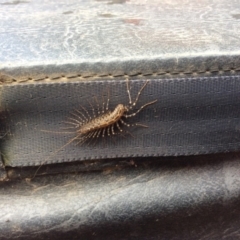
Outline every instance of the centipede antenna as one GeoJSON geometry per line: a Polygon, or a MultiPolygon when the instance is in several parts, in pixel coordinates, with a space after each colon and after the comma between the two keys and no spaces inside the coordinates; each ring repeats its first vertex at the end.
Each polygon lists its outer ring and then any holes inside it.
{"type": "Polygon", "coordinates": [[[136,97],[136,98],[134,102],[130,108],[134,107],[138,101],[139,97],[141,94],[143,90],[149,82],[149,80],[147,80],[141,88],[136,97]]]}
{"type": "Polygon", "coordinates": [[[127,77],[126,81],[127,79],[127,91],[129,99],[129,105],[132,105],[131,95],[130,92],[129,80],[127,77]]]}

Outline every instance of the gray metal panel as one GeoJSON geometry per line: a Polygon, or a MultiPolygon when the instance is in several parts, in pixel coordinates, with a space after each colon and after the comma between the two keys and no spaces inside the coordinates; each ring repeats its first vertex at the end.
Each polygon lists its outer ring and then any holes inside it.
{"type": "Polygon", "coordinates": [[[84,76],[135,74],[146,74],[186,72],[199,72],[229,70],[239,70],[240,60],[239,40],[240,32],[239,1],[214,0],[210,1],[180,1],[176,0],[164,1],[159,0],[151,1],[84,1],[73,0],[60,2],[55,0],[45,1],[36,0],[32,1],[16,1],[0,0],[0,71],[17,79],[53,77],[61,77],[61,75],[74,76],[80,74],[84,76]]]}

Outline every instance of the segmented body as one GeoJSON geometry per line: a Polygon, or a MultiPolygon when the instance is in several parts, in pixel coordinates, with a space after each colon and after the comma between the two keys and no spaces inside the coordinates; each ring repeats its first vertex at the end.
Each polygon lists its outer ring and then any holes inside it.
{"type": "Polygon", "coordinates": [[[99,110],[99,105],[97,102],[98,108],[97,115],[93,106],[89,101],[92,108],[92,117],[87,109],[81,106],[82,111],[77,110],[71,115],[75,116],[70,118],[66,123],[73,125],[74,126],[69,128],[76,128],[76,136],[74,139],[78,140],[78,144],[82,144],[90,139],[102,137],[106,136],[115,135],[117,130],[118,132],[122,132],[122,124],[128,127],[133,126],[137,126],[148,127],[138,123],[133,124],[129,124],[124,121],[128,118],[133,117],[137,114],[144,108],[149,105],[154,104],[157,100],[152,101],[142,105],[139,109],[132,113],[128,114],[136,105],[141,94],[141,93],[149,81],[146,81],[137,94],[136,99],[132,102],[129,85],[129,81],[127,79],[127,91],[129,99],[129,105],[118,104],[113,111],[108,110],[109,100],[109,95],[106,104],[104,102],[102,106],[102,111],[99,110]]]}
{"type": "Polygon", "coordinates": [[[114,111],[109,111],[93,119],[89,120],[89,122],[82,124],[77,132],[80,134],[86,134],[93,131],[100,130],[113,125],[119,121],[124,115],[124,114],[127,110],[125,106],[122,104],[118,104],[114,111]]]}

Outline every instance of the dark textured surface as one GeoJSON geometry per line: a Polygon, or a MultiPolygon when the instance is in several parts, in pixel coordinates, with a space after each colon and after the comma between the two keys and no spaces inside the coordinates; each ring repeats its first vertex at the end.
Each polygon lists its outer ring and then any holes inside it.
{"type": "MultiPolygon", "coordinates": [[[[134,117],[124,120],[129,123],[143,123],[149,128],[120,126],[123,130],[131,133],[133,137],[129,134],[106,137],[90,141],[82,145],[76,145],[78,141],[73,142],[61,149],[67,142],[76,136],[76,129],[63,129],[70,126],[64,122],[70,117],[77,118],[69,114],[76,109],[83,111],[80,106],[85,107],[93,117],[91,106],[88,102],[94,95],[98,97],[99,105],[106,104],[108,89],[110,94],[110,101],[109,106],[112,111],[120,103],[127,105],[129,101],[126,89],[126,80],[110,81],[73,82],[49,84],[28,84],[5,86],[2,91],[2,106],[9,111],[7,120],[9,133],[3,140],[2,148],[4,164],[10,166],[28,166],[60,162],[70,162],[80,160],[115,158],[125,157],[168,156],[193,155],[236,151],[240,149],[240,76],[230,77],[184,78],[151,80],[140,96],[136,109],[146,103],[157,99],[156,103],[148,107],[134,117]],[[70,134],[62,134],[66,132],[74,132],[70,134]]],[[[134,80],[130,82],[132,99],[134,99],[145,80],[134,80]]],[[[91,99],[97,113],[97,103],[91,99]]]]}
{"type": "MultiPolygon", "coordinates": [[[[77,97],[70,102],[66,91],[65,99],[45,104],[45,108],[37,104],[36,92],[32,92],[37,82],[59,86],[58,83],[87,80],[112,80],[117,84],[129,76],[135,80],[158,79],[162,82],[172,81],[171,87],[164,89],[163,95],[157,105],[162,114],[157,115],[161,121],[175,119],[177,124],[162,130],[175,132],[177,126],[184,131],[193,129],[188,120],[194,116],[205,116],[212,124],[204,125],[204,121],[199,121],[198,130],[208,130],[209,138],[202,137],[198,139],[210,143],[222,142],[223,152],[231,141],[238,142],[239,120],[239,79],[234,82],[227,77],[240,75],[240,55],[239,44],[240,22],[239,1],[215,0],[192,1],[188,0],[144,1],[135,0],[77,1],[42,1],[38,0],[26,1],[18,1],[0,0],[0,82],[6,85],[1,87],[0,109],[7,111],[0,125],[1,129],[7,129],[8,133],[1,140],[1,152],[5,148],[7,153],[16,153],[8,159],[18,160],[18,153],[25,155],[28,151],[35,157],[29,149],[29,144],[35,152],[42,140],[37,138],[31,139],[39,128],[31,120],[43,124],[41,117],[46,120],[51,119],[40,114],[37,109],[57,109],[66,99],[64,111],[72,110],[70,105],[77,103],[77,97]],[[183,90],[177,79],[205,76],[211,82],[212,77],[222,76],[222,82],[214,85],[205,85],[200,81],[197,90],[203,95],[188,99],[186,94],[181,95],[187,104],[181,106],[181,98],[176,98],[176,102],[171,101],[171,91],[176,92],[183,90]],[[219,135],[210,135],[219,126],[226,130],[219,135]],[[7,90],[12,93],[7,104],[5,101],[7,90]],[[221,89],[219,94],[207,91],[221,89]],[[193,108],[188,106],[197,106],[201,109],[193,108]],[[180,115],[185,121],[179,121],[180,115]],[[216,125],[219,121],[225,124],[216,125]],[[20,135],[27,132],[28,136],[20,135]],[[24,86],[18,82],[25,82],[24,86]]],[[[26,177],[31,177],[37,168],[29,167],[0,169],[0,239],[164,239],[227,239],[240,239],[240,180],[240,154],[229,153],[216,155],[159,158],[92,160],[43,166],[39,171],[39,176],[30,181],[26,177]]],[[[56,130],[63,119],[53,112],[56,130]]],[[[175,140],[191,142],[191,138],[187,139],[182,135],[175,140]]],[[[58,148],[63,139],[58,142],[55,137],[52,143],[58,148]]],[[[197,88],[187,88],[192,94],[197,88]]],[[[144,114],[138,117],[144,121],[144,114]]],[[[56,147],[48,145],[52,150],[56,147]]]]}
{"type": "Polygon", "coordinates": [[[7,174],[5,170],[4,165],[2,161],[2,160],[1,158],[0,167],[0,181],[5,181],[3,180],[7,179],[7,174]]]}
{"type": "Polygon", "coordinates": [[[177,158],[164,158],[132,159],[128,167],[119,168],[115,165],[102,171],[97,171],[50,176],[38,177],[29,182],[24,180],[12,181],[1,183],[0,194],[0,239],[64,239],[68,238],[75,239],[203,239],[238,239],[240,235],[239,229],[240,219],[240,161],[239,154],[223,154],[219,155],[177,158]]]}

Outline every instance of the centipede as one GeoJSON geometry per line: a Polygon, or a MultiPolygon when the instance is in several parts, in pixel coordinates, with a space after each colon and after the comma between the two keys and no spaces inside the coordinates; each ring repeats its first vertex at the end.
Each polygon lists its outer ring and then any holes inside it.
{"type": "MultiPolygon", "coordinates": [[[[136,126],[143,127],[147,128],[149,126],[139,123],[129,123],[128,120],[129,118],[133,118],[145,108],[157,102],[157,99],[146,103],[138,107],[137,106],[140,97],[142,93],[150,81],[147,79],[138,92],[133,101],[131,96],[130,87],[130,83],[129,79],[126,79],[126,84],[128,99],[128,104],[118,103],[115,108],[111,110],[109,107],[110,97],[109,91],[108,90],[107,100],[99,103],[95,96],[95,108],[93,102],[88,101],[89,107],[81,106],[70,113],[70,115],[64,123],[67,125],[63,130],[70,130],[66,133],[74,133],[75,137],[71,138],[68,142],[52,154],[55,154],[66,147],[66,146],[75,141],[76,141],[76,145],[80,146],[86,143],[89,145],[94,139],[104,138],[120,134],[126,131],[122,128],[124,127],[128,128],[136,126]]],[[[34,177],[36,176],[37,172],[35,172],[34,177]]],[[[38,167],[37,171],[40,169],[38,167]]],[[[50,155],[48,159],[51,157],[50,155]]],[[[47,160],[43,161],[46,162],[47,160]]]]}
{"type": "Polygon", "coordinates": [[[149,82],[149,80],[146,81],[139,91],[134,101],[132,99],[130,91],[129,80],[127,80],[127,91],[129,100],[129,104],[127,105],[120,103],[112,110],[109,109],[109,100],[110,102],[109,94],[105,105],[103,102],[102,111],[100,111],[98,102],[97,105],[97,113],[92,104],[88,101],[90,106],[92,110],[92,115],[84,106],[80,106],[81,110],[76,110],[70,114],[73,115],[65,122],[73,126],[69,128],[74,128],[76,131],[76,136],[73,140],[77,140],[77,145],[81,145],[88,141],[96,138],[109,136],[117,134],[116,128],[118,132],[123,132],[122,126],[130,127],[134,126],[149,127],[139,123],[129,124],[126,119],[134,117],[142,110],[146,107],[153,104],[157,102],[157,100],[151,101],[141,106],[135,111],[131,112],[132,109],[136,107],[137,103],[142,92],[146,86],[149,82]]]}

